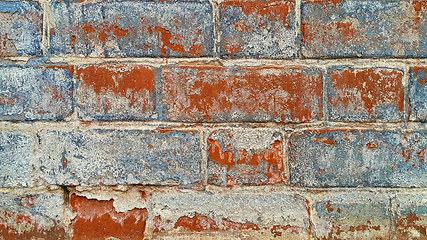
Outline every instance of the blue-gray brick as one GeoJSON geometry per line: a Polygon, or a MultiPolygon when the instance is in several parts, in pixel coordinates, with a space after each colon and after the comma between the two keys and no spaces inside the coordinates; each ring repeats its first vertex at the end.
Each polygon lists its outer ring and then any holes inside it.
{"type": "Polygon", "coordinates": [[[34,167],[41,171],[41,178],[51,184],[66,185],[103,185],[130,184],[191,184],[201,180],[201,164],[202,158],[200,148],[199,132],[165,131],[135,130],[75,130],[67,132],[43,130],[40,134],[41,142],[39,146],[43,155],[39,160],[39,166],[34,167]]]}

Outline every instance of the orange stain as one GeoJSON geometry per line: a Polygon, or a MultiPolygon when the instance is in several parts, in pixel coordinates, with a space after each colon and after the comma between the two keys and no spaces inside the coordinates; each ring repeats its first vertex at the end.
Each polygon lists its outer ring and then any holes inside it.
{"type": "Polygon", "coordinates": [[[377,143],[370,142],[366,144],[367,147],[371,149],[377,149],[378,147],[378,143],[377,143]]]}
{"type": "Polygon", "coordinates": [[[331,77],[332,85],[336,94],[336,98],[330,97],[329,100],[334,107],[338,107],[340,105],[347,107],[353,106],[359,95],[361,98],[361,102],[357,102],[357,106],[363,106],[369,115],[373,116],[376,108],[385,105],[396,106],[398,111],[403,112],[403,91],[401,81],[403,73],[401,71],[393,70],[380,70],[368,69],[362,70],[346,69],[344,70],[338,70],[331,72],[331,77]]]}
{"type": "Polygon", "coordinates": [[[178,219],[174,227],[175,229],[181,227],[191,231],[195,231],[200,232],[206,230],[219,230],[219,229],[215,221],[205,216],[196,213],[194,217],[191,218],[187,216],[183,216],[178,219]]]}
{"type": "MultiPolygon", "coordinates": [[[[196,56],[201,56],[203,52],[202,46],[198,45],[194,45],[190,47],[189,51],[186,51],[183,46],[178,44],[174,44],[171,42],[172,36],[169,30],[167,30],[159,26],[155,26],[155,30],[158,34],[160,36],[158,36],[162,43],[162,46],[160,46],[160,51],[163,56],[167,56],[167,51],[166,47],[173,51],[184,54],[188,54],[193,57],[196,56]]],[[[199,32],[199,35],[201,35],[201,32],[199,32]]]]}
{"type": "Polygon", "coordinates": [[[76,216],[72,222],[72,228],[74,229],[73,240],[84,239],[102,239],[106,238],[133,239],[143,239],[146,223],[147,213],[147,209],[135,209],[122,213],[116,212],[113,206],[113,200],[105,201],[93,200],[73,194],[70,199],[70,203],[76,214],[76,216]]]}
{"type": "Polygon", "coordinates": [[[327,145],[335,145],[333,144],[337,141],[333,141],[327,137],[323,137],[321,138],[317,137],[319,138],[314,139],[315,144],[316,142],[320,142],[327,145]]]}

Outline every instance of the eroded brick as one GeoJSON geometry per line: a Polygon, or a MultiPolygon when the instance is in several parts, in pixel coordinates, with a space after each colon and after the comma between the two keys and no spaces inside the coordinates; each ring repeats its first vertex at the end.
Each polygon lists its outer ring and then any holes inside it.
{"type": "Polygon", "coordinates": [[[32,174],[31,167],[31,157],[33,153],[33,139],[29,136],[25,134],[16,133],[0,132],[0,187],[29,187],[33,186],[32,174]]]}
{"type": "Polygon", "coordinates": [[[70,198],[70,203],[76,214],[76,216],[72,221],[71,227],[73,231],[73,239],[95,239],[97,240],[114,238],[115,239],[130,239],[134,240],[144,239],[144,234],[146,225],[147,213],[146,209],[140,209],[136,208],[125,212],[117,212],[113,205],[113,200],[105,200],[89,199],[85,197],[72,194],[70,198]]]}
{"type": "Polygon", "coordinates": [[[220,8],[220,12],[221,50],[221,55],[225,57],[243,57],[266,58],[289,58],[297,56],[297,35],[295,29],[295,12],[294,14],[295,3],[293,0],[279,1],[272,0],[266,1],[246,1],[232,0],[221,3],[220,8]]]}
{"type": "Polygon", "coordinates": [[[209,239],[213,232],[218,236],[223,236],[227,238],[272,239],[308,239],[310,229],[306,202],[304,197],[290,192],[258,192],[254,193],[230,192],[219,193],[168,191],[153,194],[153,206],[152,213],[155,217],[154,230],[154,237],[159,236],[172,236],[176,238],[185,237],[189,238],[197,236],[203,239],[209,239]]]}
{"type": "Polygon", "coordinates": [[[39,133],[40,138],[39,147],[42,154],[38,163],[34,167],[40,171],[40,177],[51,184],[64,185],[106,185],[129,184],[159,184],[163,185],[190,184],[195,183],[201,180],[200,166],[202,159],[200,148],[200,137],[198,132],[188,131],[160,130],[156,131],[144,130],[96,130],[73,130],[69,132],[44,130],[39,133]]]}
{"type": "Polygon", "coordinates": [[[73,81],[72,80],[72,67],[29,67],[5,66],[0,68],[0,120],[62,120],[71,114],[73,109],[72,102],[73,81]]]}
{"type": "Polygon", "coordinates": [[[376,193],[349,191],[336,194],[332,193],[323,198],[319,201],[313,204],[314,212],[313,218],[314,228],[316,232],[317,239],[325,240],[330,239],[391,239],[390,232],[391,215],[390,210],[389,199],[385,194],[376,193]]]}
{"type": "Polygon", "coordinates": [[[127,64],[123,65],[101,64],[103,65],[96,65],[84,66],[77,68],[77,78],[79,82],[77,93],[77,104],[79,108],[78,112],[79,118],[89,121],[92,120],[145,120],[155,118],[155,72],[153,68],[144,66],[127,64]]]}
{"type": "Polygon", "coordinates": [[[371,122],[375,121],[390,122],[403,120],[404,99],[403,95],[402,80],[403,72],[399,70],[381,68],[369,69],[360,69],[337,67],[329,70],[327,81],[328,87],[328,116],[330,120],[339,121],[362,122],[366,121],[371,122]]]}
{"type": "Polygon", "coordinates": [[[309,130],[292,134],[289,145],[289,157],[291,184],[313,187],[355,187],[359,186],[372,187],[423,187],[427,185],[427,167],[424,156],[427,148],[427,132],[423,130],[412,131],[386,130],[381,131],[367,130],[354,130],[343,129],[339,130],[309,130]]]}
{"type": "Polygon", "coordinates": [[[395,234],[397,239],[422,239],[427,237],[426,231],[427,227],[427,208],[425,200],[426,194],[418,191],[415,193],[406,193],[402,192],[396,196],[393,202],[397,208],[395,223],[395,234]]]}
{"type": "Polygon", "coordinates": [[[421,67],[413,67],[410,69],[409,90],[409,108],[410,114],[409,118],[413,121],[417,121],[426,122],[427,120],[427,86],[425,85],[427,81],[427,68],[421,67]]]}
{"type": "Polygon", "coordinates": [[[82,4],[74,1],[54,1],[51,5],[53,9],[55,25],[50,31],[51,47],[51,53],[59,55],[72,55],[102,57],[184,57],[213,56],[213,19],[212,8],[209,2],[157,1],[113,1],[82,4]]]}
{"type": "Polygon", "coordinates": [[[302,7],[302,29],[303,33],[302,48],[302,55],[307,57],[423,57],[427,56],[427,47],[424,43],[427,39],[427,25],[425,20],[427,5],[425,1],[399,1],[393,0],[389,1],[373,0],[304,0],[302,7]]]}
{"type": "Polygon", "coordinates": [[[58,192],[21,193],[17,194],[5,192],[0,192],[0,238],[6,240],[18,240],[37,239],[56,240],[69,239],[64,229],[61,219],[61,215],[64,210],[64,203],[63,194],[58,192]]]}
{"type": "Polygon", "coordinates": [[[208,182],[217,185],[225,186],[238,185],[250,185],[273,184],[285,181],[284,174],[284,168],[282,150],[282,136],[279,132],[275,132],[270,130],[222,130],[212,133],[208,138],[208,182]]]}
{"type": "Polygon", "coordinates": [[[42,10],[40,6],[37,2],[28,2],[20,1],[16,2],[8,1],[2,1],[0,4],[0,56],[11,56],[40,55],[41,53],[40,42],[41,44],[42,10]]]}
{"type": "Polygon", "coordinates": [[[236,121],[259,122],[269,121],[284,122],[308,122],[317,120],[322,117],[322,73],[316,69],[267,67],[257,68],[233,68],[202,66],[190,66],[188,67],[166,67],[162,69],[163,85],[161,89],[163,104],[166,114],[166,118],[175,121],[186,121],[195,122],[200,121],[217,122],[236,121]]]}

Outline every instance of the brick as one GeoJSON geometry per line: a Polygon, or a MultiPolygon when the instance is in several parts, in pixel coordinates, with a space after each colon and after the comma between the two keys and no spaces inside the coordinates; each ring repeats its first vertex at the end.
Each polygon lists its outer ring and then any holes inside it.
{"type": "Polygon", "coordinates": [[[282,135],[278,132],[267,130],[220,130],[212,133],[208,138],[208,182],[212,184],[223,186],[242,185],[256,185],[280,183],[285,181],[282,150],[283,146],[282,141],[282,135]]]}
{"type": "Polygon", "coordinates": [[[126,64],[122,65],[102,64],[98,65],[81,66],[77,68],[77,77],[78,81],[77,98],[78,114],[79,118],[87,121],[96,120],[147,120],[156,118],[155,111],[155,102],[156,98],[155,91],[155,72],[153,68],[144,66],[126,64]]]}
{"type": "Polygon", "coordinates": [[[391,239],[390,232],[391,215],[390,210],[389,199],[385,194],[353,191],[347,191],[334,194],[334,193],[327,195],[319,201],[313,203],[313,223],[317,239],[391,239]]]}
{"type": "Polygon", "coordinates": [[[16,133],[0,132],[0,187],[28,187],[33,186],[33,181],[31,177],[31,157],[33,153],[33,139],[29,136],[24,134],[16,133]]]}
{"type": "Polygon", "coordinates": [[[228,192],[218,193],[196,192],[161,191],[153,194],[153,208],[151,213],[154,217],[154,236],[169,236],[173,239],[194,239],[196,235],[200,239],[207,239],[211,236],[221,236],[225,239],[307,239],[310,231],[308,214],[304,197],[294,193],[273,191],[263,192],[228,192]]]}
{"type": "Polygon", "coordinates": [[[143,239],[146,225],[147,214],[147,210],[135,208],[125,212],[117,212],[113,205],[113,200],[105,200],[89,199],[83,196],[78,196],[75,194],[71,194],[70,201],[71,206],[76,213],[76,217],[72,220],[71,227],[73,231],[73,239],[76,240],[92,239],[96,240],[107,239],[131,239],[129,240],[143,239]]]}
{"type": "Polygon", "coordinates": [[[295,3],[293,0],[279,1],[272,0],[266,1],[248,1],[232,0],[221,3],[220,8],[221,53],[222,57],[241,57],[264,58],[289,58],[296,57],[298,52],[297,43],[297,36],[295,26],[295,3]]]}
{"type": "Polygon", "coordinates": [[[328,99],[328,116],[329,120],[338,121],[361,122],[394,122],[403,120],[404,101],[402,83],[403,72],[399,70],[382,68],[368,69],[359,69],[343,67],[337,67],[329,70],[327,81],[328,99]]]}
{"type": "Polygon", "coordinates": [[[2,1],[0,4],[0,22],[2,23],[0,27],[0,56],[32,56],[41,54],[41,49],[40,47],[42,35],[41,26],[42,28],[42,10],[38,2],[29,2],[19,1],[15,2],[9,1],[2,1]]]}
{"type": "Polygon", "coordinates": [[[162,72],[163,85],[160,90],[162,95],[163,106],[167,119],[175,121],[200,122],[198,121],[217,122],[237,121],[254,122],[274,121],[279,122],[308,122],[317,120],[322,117],[322,73],[316,69],[267,67],[255,68],[232,68],[205,66],[188,66],[186,67],[163,67],[162,72]]]}
{"type": "Polygon", "coordinates": [[[54,26],[50,31],[51,53],[57,55],[69,55],[99,57],[200,57],[213,55],[213,16],[211,4],[206,1],[201,2],[163,1],[159,2],[153,1],[112,1],[80,4],[82,3],[74,1],[54,1],[51,5],[53,10],[54,26]]]}
{"type": "Polygon", "coordinates": [[[424,157],[427,146],[427,132],[423,130],[412,131],[386,130],[379,131],[365,130],[337,129],[339,130],[308,130],[293,134],[290,139],[289,148],[289,157],[291,184],[313,187],[355,187],[359,186],[370,187],[423,187],[427,186],[426,176],[427,168],[424,157]]]}
{"type": "Polygon", "coordinates": [[[427,89],[425,85],[427,77],[427,68],[421,67],[413,67],[410,69],[409,90],[409,109],[410,113],[408,118],[413,121],[417,121],[426,122],[427,120],[427,89]]]}
{"type": "Polygon", "coordinates": [[[16,121],[29,120],[53,120],[55,121],[62,120],[71,114],[73,110],[72,101],[73,82],[71,73],[72,71],[70,67],[31,67],[5,66],[0,68],[0,120],[12,120],[16,121]]]}
{"type": "Polygon", "coordinates": [[[64,201],[63,194],[59,192],[17,193],[0,192],[0,238],[7,240],[16,240],[37,239],[56,240],[69,239],[65,231],[61,218],[62,213],[64,210],[64,201]]]}
{"type": "Polygon", "coordinates": [[[426,238],[427,234],[426,233],[427,226],[426,222],[427,218],[427,210],[425,200],[426,196],[425,192],[417,191],[414,193],[406,193],[403,191],[399,195],[398,193],[393,202],[396,206],[395,233],[396,239],[421,239],[426,238]]]}
{"type": "Polygon", "coordinates": [[[69,132],[44,130],[39,133],[40,143],[39,148],[42,154],[38,164],[35,168],[41,171],[40,178],[51,184],[64,185],[102,185],[135,184],[151,185],[156,184],[164,185],[189,184],[195,183],[201,180],[200,166],[202,159],[200,148],[200,138],[199,133],[191,131],[187,132],[170,130],[169,129],[152,131],[148,130],[73,130],[69,132]]]}
{"type": "Polygon", "coordinates": [[[427,57],[427,46],[423,43],[427,41],[426,22],[427,5],[425,1],[384,1],[376,0],[372,1],[364,0],[304,0],[302,6],[302,30],[303,34],[302,47],[302,55],[309,58],[328,57],[427,57]]]}

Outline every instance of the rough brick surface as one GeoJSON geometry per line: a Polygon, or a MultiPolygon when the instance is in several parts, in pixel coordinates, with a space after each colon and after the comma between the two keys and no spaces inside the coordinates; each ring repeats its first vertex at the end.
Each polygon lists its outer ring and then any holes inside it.
{"type": "Polygon", "coordinates": [[[222,186],[241,185],[250,185],[273,184],[285,181],[284,174],[284,167],[282,149],[282,136],[279,132],[275,132],[270,130],[233,130],[221,130],[213,133],[208,137],[208,182],[213,184],[222,186]]]}
{"type": "Polygon", "coordinates": [[[262,239],[307,239],[310,229],[306,202],[304,197],[292,193],[280,192],[226,193],[187,192],[182,193],[175,191],[155,194],[153,197],[153,206],[152,213],[155,217],[155,225],[154,234],[160,234],[168,232],[173,232],[176,237],[184,235],[188,238],[195,233],[202,233],[206,232],[208,236],[213,232],[217,232],[218,236],[225,236],[237,238],[262,239]],[[229,232],[229,235],[220,235],[225,231],[229,232]]]}
{"type": "Polygon", "coordinates": [[[425,193],[421,194],[419,192],[415,193],[402,193],[397,195],[394,202],[397,207],[397,212],[395,222],[395,232],[397,239],[419,239],[426,238],[427,234],[426,233],[427,223],[426,225],[427,216],[427,212],[425,200],[425,193]]]}
{"type": "Polygon", "coordinates": [[[414,131],[397,131],[350,130],[342,129],[340,130],[321,130],[306,131],[295,133],[291,136],[289,144],[289,157],[291,184],[314,187],[355,187],[359,186],[372,187],[423,187],[427,186],[426,177],[426,171],[425,154],[427,150],[426,131],[422,130],[414,131]]]}
{"type": "Polygon", "coordinates": [[[427,38],[425,17],[427,8],[426,1],[384,1],[376,0],[372,1],[362,0],[304,0],[302,8],[302,29],[303,33],[302,48],[303,57],[419,57],[427,57],[427,45],[425,45],[427,38]]]}
{"type": "Polygon", "coordinates": [[[357,69],[345,67],[336,67],[329,70],[327,81],[328,91],[328,116],[329,120],[338,121],[363,122],[371,122],[375,121],[388,122],[394,122],[403,120],[404,100],[402,82],[403,71],[391,69],[378,68],[372,69],[357,69]]]}
{"type": "Polygon", "coordinates": [[[427,80],[427,68],[421,67],[413,67],[410,72],[409,89],[409,108],[410,112],[409,119],[413,121],[417,121],[426,122],[427,120],[427,89],[425,85],[427,80]]]}
{"type": "Polygon", "coordinates": [[[64,210],[64,199],[62,193],[58,192],[20,193],[14,193],[0,192],[0,238],[7,240],[19,240],[34,239],[59,240],[68,239],[68,238],[61,220],[61,215],[64,210]]]}
{"type": "Polygon", "coordinates": [[[238,1],[233,0],[223,2],[220,6],[221,55],[225,57],[242,57],[265,58],[289,58],[297,56],[297,35],[295,29],[295,3],[293,0],[281,1],[238,1]]]}
{"type": "Polygon", "coordinates": [[[0,187],[29,187],[33,185],[33,181],[31,177],[31,157],[33,154],[33,139],[29,136],[24,134],[16,133],[0,132],[0,187]]]}
{"type": "Polygon", "coordinates": [[[14,56],[37,55],[41,54],[40,44],[42,39],[42,32],[41,28],[42,24],[42,10],[38,2],[28,2],[20,1],[16,2],[8,1],[0,1],[0,20],[1,24],[0,29],[0,56],[14,56]]]}
{"type": "Polygon", "coordinates": [[[204,66],[194,67],[166,67],[162,69],[162,75],[163,85],[161,89],[164,110],[167,118],[173,121],[186,121],[195,122],[200,121],[219,122],[234,121],[257,122],[269,121],[284,122],[305,122],[318,120],[322,115],[322,75],[320,71],[315,69],[293,68],[276,68],[272,67],[258,68],[231,68],[204,66]]]}
{"type": "Polygon", "coordinates": [[[389,199],[385,194],[376,193],[349,191],[345,191],[337,194],[331,193],[319,201],[313,204],[314,213],[313,218],[314,228],[316,232],[317,239],[390,239],[391,219],[391,212],[389,203],[389,199]]]}
{"type": "Polygon", "coordinates": [[[52,5],[54,18],[54,26],[50,31],[51,47],[50,52],[57,55],[69,55],[101,57],[180,57],[213,56],[213,19],[212,8],[209,2],[189,2],[175,1],[171,2],[139,1],[116,1],[89,3],[83,4],[73,1],[53,1],[52,5]]]}
{"type": "Polygon", "coordinates": [[[155,72],[153,68],[144,66],[127,64],[123,65],[93,65],[77,67],[77,78],[79,82],[77,93],[78,117],[88,121],[93,120],[142,120],[155,118],[155,72]]]}
{"type": "Polygon", "coordinates": [[[13,120],[17,121],[24,120],[62,120],[71,114],[73,109],[72,102],[72,94],[73,88],[72,75],[72,68],[68,67],[31,67],[9,66],[2,66],[0,69],[0,120],[13,120]]]}
{"type": "Polygon", "coordinates": [[[41,178],[51,184],[66,185],[106,185],[129,184],[191,184],[201,180],[200,166],[202,159],[201,155],[199,133],[167,130],[84,130],[75,130],[68,132],[45,130],[39,133],[40,143],[39,147],[42,154],[39,160],[39,166],[34,166],[41,171],[41,178]]]}
{"type": "Polygon", "coordinates": [[[147,213],[147,209],[137,209],[137,208],[124,212],[117,212],[113,206],[113,200],[108,201],[104,200],[90,199],[72,194],[70,198],[70,202],[71,206],[76,213],[76,217],[72,221],[71,227],[73,232],[73,239],[79,240],[88,239],[100,240],[103,239],[124,239],[135,240],[143,239],[146,225],[147,213]]]}

